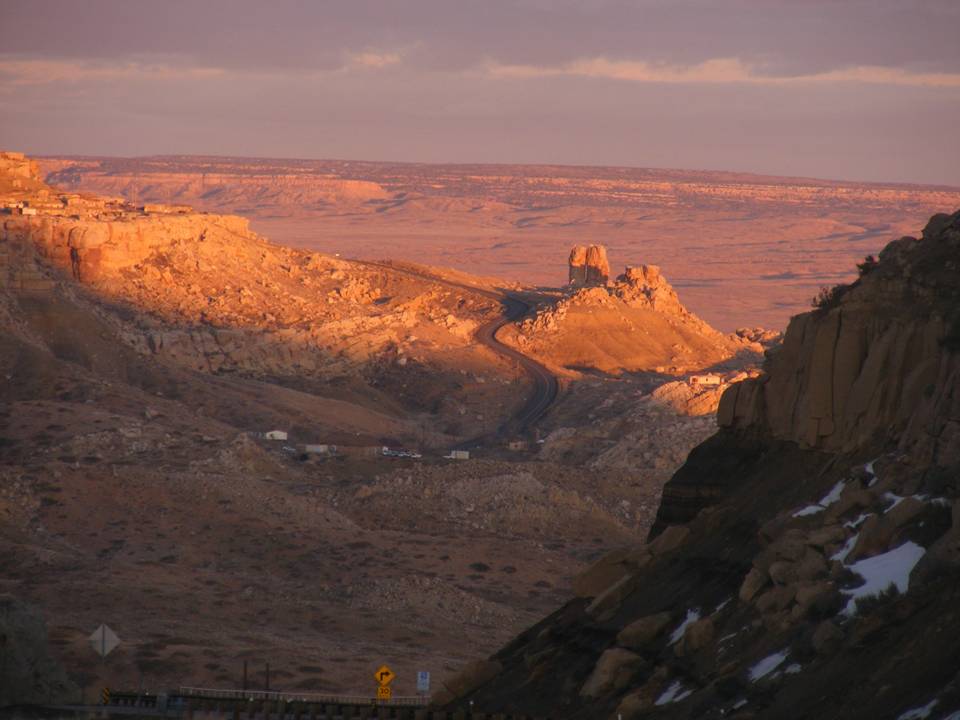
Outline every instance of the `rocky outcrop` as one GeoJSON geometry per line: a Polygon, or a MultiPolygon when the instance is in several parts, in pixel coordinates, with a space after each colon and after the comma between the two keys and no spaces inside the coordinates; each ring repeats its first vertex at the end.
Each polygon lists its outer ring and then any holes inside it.
{"type": "Polygon", "coordinates": [[[16,244],[31,241],[43,256],[77,280],[84,282],[95,282],[106,276],[116,275],[139,264],[156,253],[183,243],[201,242],[214,233],[252,240],[246,219],[235,216],[172,213],[168,214],[145,214],[108,222],[93,218],[78,219],[70,217],[44,215],[11,217],[3,221],[0,243],[16,244]]]}
{"type": "Polygon", "coordinates": [[[41,181],[38,164],[33,160],[26,157],[23,153],[4,151],[0,153],[0,175],[7,180],[12,188],[20,189],[25,187],[31,182],[36,183],[41,181]]]}
{"type": "Polygon", "coordinates": [[[735,384],[723,397],[720,431],[696,448],[666,486],[651,542],[604,556],[574,581],[578,597],[495,655],[504,672],[468,697],[489,708],[581,718],[641,717],[652,711],[666,718],[726,717],[833,718],[921,717],[934,707],[944,717],[960,708],[960,653],[941,639],[960,632],[960,432],[956,430],[960,392],[960,213],[933,218],[922,238],[894,241],[855,284],[824,295],[820,308],[793,320],[781,347],[772,350],[764,375],[735,384]],[[531,667],[523,658],[549,658],[531,667]]]}
{"type": "Polygon", "coordinates": [[[904,451],[920,445],[932,458],[946,456],[951,460],[958,430],[953,398],[960,392],[960,356],[944,350],[954,345],[960,316],[955,305],[960,289],[956,280],[957,254],[960,249],[960,214],[935,217],[925,229],[922,242],[908,237],[891,243],[880,255],[880,262],[851,286],[835,291],[833,303],[792,319],[781,347],[768,361],[764,376],[735,385],[721,398],[719,424],[728,428],[751,428],[800,445],[834,451],[848,451],[894,437],[904,451]]]}
{"type": "Polygon", "coordinates": [[[680,303],[678,295],[662,274],[658,266],[650,265],[641,265],[634,267],[628,266],[623,273],[616,278],[615,294],[626,302],[636,304],[648,306],[660,312],[676,315],[690,315],[685,307],[680,303]]]}
{"type": "MultiPolygon", "coordinates": [[[[325,377],[376,373],[394,362],[401,367],[417,357],[409,353],[422,328],[427,336],[461,346],[469,342],[486,305],[471,298],[458,299],[428,282],[409,282],[386,271],[338,259],[277,246],[251,232],[245,218],[196,212],[187,206],[150,203],[138,207],[122,200],[54,191],[36,179],[36,164],[14,158],[8,164],[26,166],[37,188],[0,193],[0,285],[21,294],[60,292],[75,293],[77,285],[86,289],[78,295],[91,302],[127,345],[140,352],[195,370],[217,373],[238,372],[272,376],[325,377]]],[[[14,176],[5,176],[0,166],[0,186],[14,176]]]]}
{"type": "Polygon", "coordinates": [[[640,266],[627,269],[615,283],[581,287],[587,276],[588,249],[578,246],[571,255],[572,288],[558,301],[538,307],[535,316],[525,319],[511,338],[523,352],[534,354],[547,365],[558,369],[587,368],[607,373],[626,371],[649,371],[677,376],[710,368],[728,370],[754,364],[762,358],[763,346],[742,336],[722,334],[685,308],[675,291],[655,266],[640,266]]]}
{"type": "Polygon", "coordinates": [[[605,246],[596,245],[584,246],[578,245],[571,250],[568,265],[569,265],[568,280],[569,284],[575,287],[583,287],[604,286],[609,282],[610,270],[605,246]]]}
{"type": "Polygon", "coordinates": [[[67,677],[62,667],[50,657],[48,650],[46,625],[36,611],[21,601],[9,595],[0,595],[0,708],[12,705],[40,703],[51,704],[76,702],[79,692],[77,688],[67,677]]]}

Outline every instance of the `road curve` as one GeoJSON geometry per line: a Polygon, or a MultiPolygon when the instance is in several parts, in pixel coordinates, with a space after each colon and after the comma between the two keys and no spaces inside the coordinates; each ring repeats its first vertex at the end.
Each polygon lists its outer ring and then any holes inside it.
{"type": "Polygon", "coordinates": [[[558,396],[559,384],[557,377],[541,363],[498,340],[495,335],[504,326],[520,319],[532,310],[531,304],[514,293],[490,291],[438,277],[429,273],[379,262],[354,260],[356,263],[401,273],[470,293],[477,294],[501,303],[504,312],[501,316],[481,325],[474,333],[475,340],[497,354],[518,363],[533,382],[533,390],[524,405],[491,436],[486,435],[471,439],[457,445],[457,450],[475,446],[488,438],[523,433],[545,413],[558,396]]]}

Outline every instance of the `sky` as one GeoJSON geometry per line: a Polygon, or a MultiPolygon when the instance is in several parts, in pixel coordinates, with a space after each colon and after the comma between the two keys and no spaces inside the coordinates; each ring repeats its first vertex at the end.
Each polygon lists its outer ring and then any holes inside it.
{"type": "Polygon", "coordinates": [[[189,154],[439,162],[545,163],[726,170],[840,179],[960,185],[960,0],[233,0],[0,0],[0,147],[36,154],[111,155],[189,154]]]}

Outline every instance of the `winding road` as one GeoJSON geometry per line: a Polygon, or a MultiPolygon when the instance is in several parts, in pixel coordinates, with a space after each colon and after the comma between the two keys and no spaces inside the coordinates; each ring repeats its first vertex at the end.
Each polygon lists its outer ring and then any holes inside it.
{"type": "Polygon", "coordinates": [[[477,446],[486,440],[524,432],[545,413],[558,396],[559,384],[557,377],[547,368],[536,360],[501,342],[496,338],[497,332],[504,326],[520,319],[531,311],[532,305],[517,294],[487,290],[445,279],[429,273],[379,262],[354,260],[357,263],[404,274],[462,291],[482,296],[499,302],[504,310],[502,315],[481,325],[473,334],[477,341],[502,357],[516,362],[533,381],[533,390],[524,405],[510,418],[501,425],[495,433],[473,438],[457,445],[454,449],[466,449],[477,446]]]}

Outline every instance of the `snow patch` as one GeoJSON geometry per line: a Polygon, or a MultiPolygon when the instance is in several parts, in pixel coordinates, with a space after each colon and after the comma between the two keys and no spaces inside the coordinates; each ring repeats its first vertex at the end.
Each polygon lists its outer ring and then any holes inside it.
{"type": "Polygon", "coordinates": [[[883,494],[883,500],[889,500],[892,504],[882,513],[885,515],[909,497],[910,497],[921,502],[926,502],[930,499],[930,495],[896,495],[895,493],[887,492],[883,494]]]}
{"type": "Polygon", "coordinates": [[[788,655],[788,651],[782,651],[773,654],[761,660],[749,669],[748,678],[750,682],[755,682],[765,677],[778,668],[786,659],[788,655]]]}
{"type": "Polygon", "coordinates": [[[859,537],[859,532],[849,538],[842,548],[829,557],[831,561],[837,560],[845,564],[846,559],[852,551],[859,537]]]}
{"type": "Polygon", "coordinates": [[[909,541],[886,553],[858,561],[849,566],[850,570],[863,578],[865,582],[859,587],[842,590],[850,598],[844,610],[844,614],[850,616],[856,613],[856,599],[877,595],[893,584],[901,594],[907,592],[910,573],[925,553],[925,548],[909,541]]]}
{"type": "Polygon", "coordinates": [[[688,609],[685,619],[681,623],[674,631],[671,635],[669,640],[669,644],[672,645],[680,641],[683,637],[688,627],[701,618],[699,609],[688,609]]]}
{"type": "Polygon", "coordinates": [[[825,508],[839,501],[846,484],[845,481],[841,480],[832,488],[830,492],[817,503],[825,508]]]}
{"type": "Polygon", "coordinates": [[[682,700],[692,694],[692,690],[685,689],[680,681],[675,681],[659,696],[655,702],[656,706],[664,705],[682,700]]]}
{"type": "Polygon", "coordinates": [[[794,513],[792,517],[802,517],[812,515],[821,512],[831,505],[839,501],[842,493],[845,487],[846,482],[841,480],[822,498],[815,504],[806,507],[794,513]]]}
{"type": "Polygon", "coordinates": [[[929,717],[933,710],[939,703],[938,699],[934,699],[924,706],[912,709],[905,712],[898,716],[897,720],[923,720],[929,717]]]}
{"type": "Polygon", "coordinates": [[[856,529],[868,518],[873,514],[871,513],[862,513],[855,519],[844,523],[844,527],[851,529],[856,529]]]}
{"type": "Polygon", "coordinates": [[[794,663],[785,668],[784,673],[788,675],[797,674],[802,671],[802,667],[799,663],[794,663]]]}

